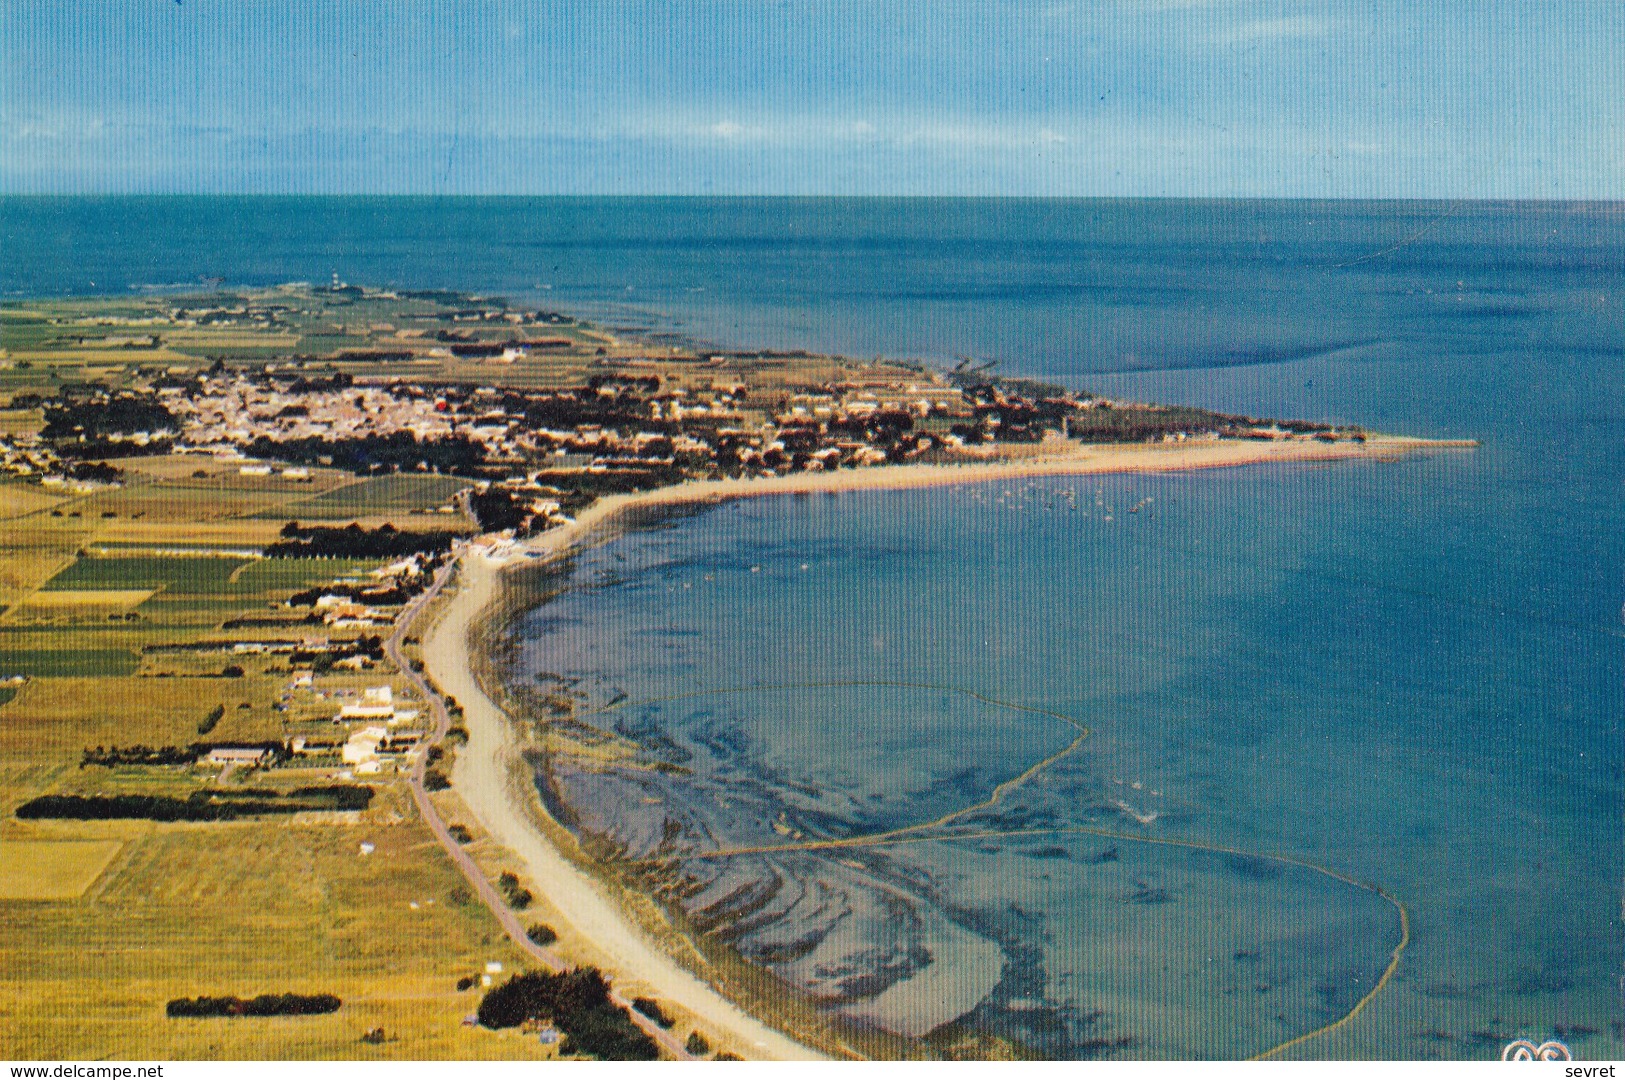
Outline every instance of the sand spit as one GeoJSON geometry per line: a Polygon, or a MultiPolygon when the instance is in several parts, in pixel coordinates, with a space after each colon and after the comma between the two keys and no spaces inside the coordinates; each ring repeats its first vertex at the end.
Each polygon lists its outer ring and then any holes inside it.
{"type": "Polygon", "coordinates": [[[1197,440],[1181,443],[1089,445],[1066,444],[1052,451],[1036,446],[1032,455],[971,460],[956,464],[908,464],[792,474],[762,478],[691,481],[654,490],[603,497],[570,523],[516,546],[501,561],[557,555],[608,520],[636,508],[778,494],[899,490],[989,481],[1054,476],[1144,472],[1171,472],[1272,463],[1306,463],[1361,459],[1389,460],[1414,452],[1477,447],[1476,440],[1435,440],[1373,434],[1364,441],[1323,442],[1305,438],[1270,440],[1197,440]]]}

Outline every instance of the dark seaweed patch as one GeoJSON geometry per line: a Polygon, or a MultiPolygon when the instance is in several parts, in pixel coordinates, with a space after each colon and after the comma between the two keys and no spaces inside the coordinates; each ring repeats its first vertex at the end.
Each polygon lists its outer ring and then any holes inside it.
{"type": "Polygon", "coordinates": [[[1269,881],[1280,878],[1283,872],[1281,868],[1265,859],[1250,855],[1226,854],[1223,858],[1223,863],[1226,868],[1238,876],[1252,880],[1269,881]]]}
{"type": "Polygon", "coordinates": [[[1133,1046],[1131,1037],[1112,1032],[1110,1020],[1103,1010],[1053,1004],[1045,996],[1050,981],[1044,965],[1042,941],[1046,938],[1042,916],[1012,905],[998,912],[950,909],[954,921],[999,944],[1007,959],[1000,980],[991,993],[971,1011],[927,1035],[936,1046],[968,1030],[988,1033],[1013,1044],[1017,1054],[1045,1059],[1101,1058],[1133,1046]]]}
{"type": "Polygon", "coordinates": [[[1511,994],[1518,996],[1531,996],[1542,993],[1560,993],[1569,989],[1572,981],[1560,974],[1532,968],[1525,968],[1509,972],[1502,982],[1511,994]]]}

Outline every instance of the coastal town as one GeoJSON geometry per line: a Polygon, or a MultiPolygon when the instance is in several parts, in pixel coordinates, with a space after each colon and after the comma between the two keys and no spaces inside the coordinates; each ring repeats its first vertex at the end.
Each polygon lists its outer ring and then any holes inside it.
{"type": "MultiPolygon", "coordinates": [[[[174,350],[176,334],[226,328],[289,343],[289,351],[261,359],[207,352],[186,364],[133,362],[118,365],[111,380],[59,382],[54,397],[27,391],[11,394],[10,411],[36,410],[40,427],[0,433],[0,469],[27,481],[80,493],[117,481],[119,458],[154,454],[199,456],[234,464],[242,475],[308,480],[312,467],[336,468],[364,476],[398,472],[455,476],[469,481],[474,518],[485,531],[533,532],[557,525],[601,494],[647,489],[684,480],[759,477],[899,464],[995,460],[1071,443],[1181,442],[1192,439],[1361,440],[1361,431],[1117,401],[1052,385],[998,378],[967,362],[945,371],[913,363],[694,351],[661,355],[597,336],[573,319],[545,312],[513,312],[498,304],[452,293],[427,312],[370,311],[364,338],[343,322],[326,327],[355,342],[323,356],[295,351],[304,339],[286,333],[297,299],[373,306],[402,302],[402,296],[337,284],[268,298],[174,302],[137,315],[44,319],[40,343],[80,359],[90,350],[174,350]],[[568,325],[578,337],[536,333],[568,325]],[[430,333],[410,321],[456,326],[430,333]]],[[[28,352],[11,346],[1,361],[12,379],[32,366],[28,352]]]]}

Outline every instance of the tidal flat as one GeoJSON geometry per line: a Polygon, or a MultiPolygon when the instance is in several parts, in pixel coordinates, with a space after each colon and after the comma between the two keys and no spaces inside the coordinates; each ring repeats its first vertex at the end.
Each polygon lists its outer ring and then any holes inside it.
{"type": "MultiPolygon", "coordinates": [[[[1167,534],[1146,508],[1199,478],[1082,477],[913,492],[774,498],[649,519],[552,567],[521,570],[519,587],[538,601],[508,629],[505,688],[542,725],[537,790],[592,855],[670,906],[695,933],[753,963],[840,1018],[948,1048],[967,1038],[993,1038],[1011,1052],[1057,1057],[1252,1056],[1341,1021],[1390,975],[1408,934],[1402,902],[1315,852],[1280,850],[1267,831],[1226,828],[1223,787],[1193,747],[1154,765],[1107,700],[1123,680],[1147,676],[1145,654],[1136,670],[1114,669],[1099,647],[1144,645],[1145,628],[1117,622],[1145,597],[1096,576],[1064,573],[1007,594],[977,584],[1012,584],[996,529],[1107,557],[1106,566],[1167,534]],[[896,499],[942,528],[921,565],[873,515],[896,499]],[[1092,612],[1100,618],[1094,644],[1079,630],[1092,612]]],[[[1158,739],[1189,729],[1190,720],[1169,718],[1158,739]]],[[[1201,622],[1186,649],[1210,645],[1201,622]]]]}

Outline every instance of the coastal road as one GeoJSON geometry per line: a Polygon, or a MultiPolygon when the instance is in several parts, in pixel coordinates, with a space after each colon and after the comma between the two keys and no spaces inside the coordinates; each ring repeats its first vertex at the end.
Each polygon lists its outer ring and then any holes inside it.
{"type": "MultiPolygon", "coordinates": [[[[513,942],[548,970],[556,973],[572,967],[559,954],[530,940],[524,925],[463,846],[452,837],[446,824],[429,797],[424,782],[428,754],[419,755],[408,777],[414,803],[435,837],[513,942]]],[[[456,571],[458,561],[454,558],[437,571],[429,588],[411,601],[398,615],[394,630],[384,644],[385,653],[401,675],[421,693],[435,720],[429,746],[442,741],[452,723],[445,701],[422,674],[412,668],[400,651],[405,635],[419,614],[437,597],[456,571]]],[[[631,1006],[631,1002],[612,989],[611,1000],[627,1010],[634,1023],[671,1056],[680,1060],[697,1060],[674,1035],[631,1006]]]]}

